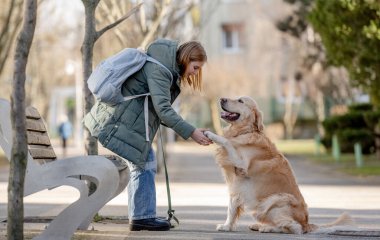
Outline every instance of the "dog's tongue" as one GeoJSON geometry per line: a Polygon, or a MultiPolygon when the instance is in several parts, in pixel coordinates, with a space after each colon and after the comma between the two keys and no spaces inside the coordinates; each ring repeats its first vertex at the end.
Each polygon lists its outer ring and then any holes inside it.
{"type": "Polygon", "coordinates": [[[222,111],[221,113],[221,117],[226,117],[230,116],[231,113],[222,111]]]}
{"type": "Polygon", "coordinates": [[[237,115],[236,113],[226,112],[227,111],[222,111],[221,113],[221,117],[233,117],[237,115]]]}

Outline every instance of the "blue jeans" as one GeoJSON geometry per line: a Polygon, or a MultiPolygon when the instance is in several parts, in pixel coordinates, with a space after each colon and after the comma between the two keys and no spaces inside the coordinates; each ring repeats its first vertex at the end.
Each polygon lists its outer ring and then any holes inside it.
{"type": "Polygon", "coordinates": [[[155,177],[157,170],[157,161],[153,149],[150,149],[145,167],[143,169],[128,161],[127,161],[130,172],[130,177],[129,182],[127,187],[128,193],[128,214],[129,220],[136,220],[156,217],[156,196],[155,181],[155,177]]]}

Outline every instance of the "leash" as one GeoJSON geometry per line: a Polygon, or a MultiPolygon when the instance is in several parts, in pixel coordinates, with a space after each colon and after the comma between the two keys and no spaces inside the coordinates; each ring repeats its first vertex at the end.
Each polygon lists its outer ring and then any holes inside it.
{"type": "MultiPolygon", "coordinates": [[[[177,217],[174,214],[175,210],[172,209],[171,202],[171,197],[170,190],[169,179],[166,162],[164,147],[162,139],[161,129],[161,125],[159,128],[159,133],[161,144],[162,155],[164,164],[165,174],[166,182],[166,186],[168,201],[168,212],[167,210],[168,216],[168,220],[170,223],[171,219],[174,219],[177,224],[178,225],[179,225],[179,221],[177,217]]],[[[174,227],[174,225],[171,226],[174,227]]]]}

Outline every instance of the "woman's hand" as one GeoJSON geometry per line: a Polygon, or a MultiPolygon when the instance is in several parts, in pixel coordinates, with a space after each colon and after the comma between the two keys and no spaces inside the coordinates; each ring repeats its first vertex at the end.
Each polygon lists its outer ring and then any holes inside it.
{"type": "Polygon", "coordinates": [[[206,146],[213,143],[211,140],[204,135],[204,131],[208,130],[209,129],[198,128],[194,130],[191,136],[191,138],[199,144],[202,145],[206,146]]]}

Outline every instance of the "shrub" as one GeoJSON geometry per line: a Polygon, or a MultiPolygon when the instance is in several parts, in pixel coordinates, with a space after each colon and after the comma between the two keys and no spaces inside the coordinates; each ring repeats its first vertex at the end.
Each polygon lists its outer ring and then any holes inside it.
{"type": "Polygon", "coordinates": [[[325,130],[325,134],[331,137],[336,129],[338,129],[339,120],[339,116],[333,116],[331,117],[326,119],[322,122],[322,126],[323,126],[325,130]]]}
{"type": "Polygon", "coordinates": [[[367,112],[364,114],[364,118],[366,123],[370,128],[370,129],[374,129],[377,123],[378,124],[380,120],[380,110],[376,111],[367,112]]]}
{"type": "Polygon", "coordinates": [[[338,137],[342,153],[350,153],[354,152],[354,145],[357,141],[362,145],[362,149],[363,153],[368,154],[373,152],[375,141],[373,129],[374,125],[372,125],[378,121],[380,116],[380,112],[372,112],[372,104],[357,104],[349,106],[349,110],[346,114],[338,116],[333,116],[326,119],[322,124],[325,130],[325,136],[321,140],[322,143],[327,149],[331,149],[332,143],[332,137],[335,133],[338,137]]]}
{"type": "Polygon", "coordinates": [[[366,129],[345,129],[337,131],[337,134],[340,144],[341,151],[344,153],[350,153],[354,152],[354,144],[358,142],[361,144],[363,154],[368,154],[373,153],[374,149],[374,137],[371,131],[370,131],[366,129]]]}
{"type": "Polygon", "coordinates": [[[373,107],[372,104],[368,103],[356,103],[358,104],[353,104],[349,106],[348,107],[348,111],[351,112],[365,112],[372,111],[373,107]]]}

